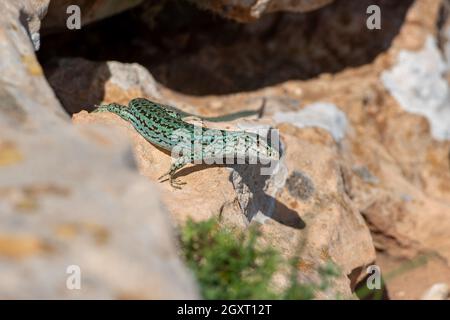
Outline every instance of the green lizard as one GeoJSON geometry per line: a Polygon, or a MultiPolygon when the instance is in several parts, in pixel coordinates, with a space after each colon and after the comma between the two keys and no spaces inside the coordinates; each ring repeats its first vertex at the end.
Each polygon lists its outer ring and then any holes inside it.
{"type": "Polygon", "coordinates": [[[279,159],[279,153],[277,149],[272,147],[257,134],[243,131],[236,131],[213,129],[202,126],[195,125],[185,121],[188,117],[192,117],[210,121],[222,121],[229,120],[258,113],[257,111],[245,111],[219,117],[205,118],[184,112],[172,106],[164,105],[142,98],[137,98],[130,101],[127,106],[114,103],[100,106],[93,112],[112,112],[132,124],[136,131],[140,134],[149,142],[170,152],[178,151],[180,153],[171,164],[170,170],[159,178],[160,180],[168,176],[172,187],[179,188],[183,183],[173,178],[176,171],[189,163],[205,162],[220,158],[232,158],[245,159],[255,158],[266,162],[279,159]]]}

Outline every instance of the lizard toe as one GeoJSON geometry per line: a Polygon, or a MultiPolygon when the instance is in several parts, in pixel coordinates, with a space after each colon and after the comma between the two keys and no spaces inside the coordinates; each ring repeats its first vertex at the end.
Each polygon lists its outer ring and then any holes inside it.
{"type": "Polygon", "coordinates": [[[170,179],[170,182],[171,186],[177,189],[181,189],[181,186],[186,184],[187,183],[179,179],[170,179]]]}
{"type": "Polygon", "coordinates": [[[165,181],[168,179],[163,180],[161,179],[163,179],[164,178],[168,176],[170,176],[171,172],[170,171],[162,175],[157,179],[160,180],[161,180],[163,181],[160,181],[161,182],[165,181]]]}

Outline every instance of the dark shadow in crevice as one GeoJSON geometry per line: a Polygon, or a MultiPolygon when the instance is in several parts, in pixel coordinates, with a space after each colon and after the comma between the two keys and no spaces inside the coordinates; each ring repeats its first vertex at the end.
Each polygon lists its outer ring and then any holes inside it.
{"type": "Polygon", "coordinates": [[[103,101],[105,94],[105,84],[111,76],[108,65],[104,62],[94,62],[84,59],[79,58],[69,59],[64,58],[58,60],[54,59],[48,62],[45,69],[45,75],[50,85],[66,111],[71,115],[79,112],[83,110],[90,112],[103,101]]]}
{"type": "Polygon", "coordinates": [[[159,82],[172,89],[186,94],[197,95],[226,94],[253,90],[291,80],[306,80],[323,73],[336,73],[348,67],[356,67],[370,63],[381,53],[387,50],[403,24],[406,13],[414,0],[361,0],[355,1],[337,0],[331,5],[309,13],[276,13],[267,15],[255,22],[242,24],[221,18],[207,11],[199,10],[188,2],[170,0],[158,15],[149,17],[151,1],[144,2],[142,6],[83,28],[79,31],[68,31],[43,37],[39,58],[45,67],[52,58],[68,56],[100,61],[116,60],[123,62],[136,62],[146,67],[159,82]],[[381,30],[369,30],[366,26],[366,8],[371,5],[380,5],[382,24],[381,30]]]}
{"type": "Polygon", "coordinates": [[[444,0],[439,11],[438,19],[436,25],[437,30],[437,34],[438,46],[444,57],[447,58],[445,44],[448,43],[449,39],[448,30],[449,24],[448,24],[450,13],[450,3],[448,0],[444,0]]]}

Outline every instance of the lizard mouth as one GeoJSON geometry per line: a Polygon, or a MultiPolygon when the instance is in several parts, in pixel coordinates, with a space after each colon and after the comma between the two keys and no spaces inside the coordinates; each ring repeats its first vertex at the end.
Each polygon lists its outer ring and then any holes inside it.
{"type": "Polygon", "coordinates": [[[107,106],[96,106],[96,108],[90,113],[95,113],[106,112],[108,111],[107,106]]]}

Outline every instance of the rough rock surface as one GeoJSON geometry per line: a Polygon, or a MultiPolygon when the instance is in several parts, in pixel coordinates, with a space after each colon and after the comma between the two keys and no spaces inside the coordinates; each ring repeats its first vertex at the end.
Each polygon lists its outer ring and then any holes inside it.
{"type": "Polygon", "coordinates": [[[450,290],[448,285],[444,283],[437,283],[427,290],[422,297],[422,300],[447,300],[450,296],[450,290]]]}
{"type": "MultiPolygon", "coordinates": [[[[0,87],[1,113],[9,116],[0,118],[1,126],[7,125],[36,127],[45,126],[51,126],[62,118],[69,119],[61,109],[51,89],[45,80],[42,68],[35,56],[33,48],[30,44],[30,33],[31,27],[26,20],[20,19],[20,12],[31,6],[29,1],[5,1],[0,4],[2,15],[0,22],[0,52],[2,59],[0,59],[0,87]],[[26,114],[33,114],[33,117],[27,117],[26,114]]],[[[28,16],[38,16],[37,12],[28,12],[28,16]]],[[[43,10],[39,7],[39,12],[43,10]]]]}
{"type": "MultiPolygon", "coordinates": [[[[418,92],[406,82],[394,81],[405,96],[410,90],[411,96],[402,100],[386,80],[404,56],[421,58],[435,32],[441,4],[418,0],[411,4],[403,21],[388,50],[379,54],[373,62],[332,74],[323,74],[315,79],[304,81],[292,80],[251,92],[224,96],[197,97],[181,95],[160,86],[162,100],[171,102],[191,112],[208,115],[226,113],[254,106],[256,101],[263,96],[267,98],[266,114],[262,122],[278,126],[287,152],[283,164],[286,169],[281,187],[271,194],[264,189],[266,199],[275,198],[273,211],[266,212],[267,218],[262,227],[265,240],[289,255],[301,252],[304,259],[300,266],[308,279],[308,272],[321,263],[321,257],[330,258],[341,266],[345,274],[349,275],[351,287],[364,275],[365,266],[374,260],[373,243],[377,249],[392,257],[412,259],[424,252],[432,252],[445,262],[439,269],[450,274],[450,190],[448,186],[450,175],[448,158],[450,143],[442,135],[437,139],[432,120],[410,112],[417,98],[430,102],[430,112],[447,112],[448,105],[445,98],[434,104],[428,91],[418,92]],[[318,116],[311,110],[318,105],[331,111],[318,116]],[[307,243],[300,250],[296,243],[307,243]],[[371,228],[371,236],[367,233],[366,224],[371,228]]],[[[246,193],[252,194],[260,183],[248,181],[247,188],[239,188],[239,182],[226,168],[203,167],[186,169],[179,175],[189,184],[181,191],[173,191],[165,184],[161,185],[171,212],[178,221],[183,221],[188,214],[198,219],[220,213],[228,222],[245,226],[249,220],[242,215],[245,210],[242,205],[252,203],[246,193]],[[203,194],[210,194],[212,187],[220,196],[204,198],[203,194]],[[193,210],[185,209],[188,198],[193,210]]],[[[131,135],[143,174],[153,179],[167,169],[169,157],[142,140],[131,127],[113,115],[89,115],[83,112],[75,116],[75,123],[94,122],[116,123],[131,135]]],[[[436,74],[432,61],[409,75],[409,83],[422,83],[424,90],[433,83],[446,81],[443,67],[436,74]]],[[[338,291],[348,295],[348,290],[343,289],[345,281],[341,277],[338,291]]],[[[438,64],[445,63],[435,46],[431,55],[438,55],[438,64]]],[[[122,93],[114,97],[106,96],[104,100],[122,100],[122,93]]],[[[271,208],[270,203],[258,200],[257,206],[271,208]]],[[[440,130],[445,127],[446,118],[440,116],[440,130]]],[[[198,52],[197,60],[204,58],[204,52],[198,52]]],[[[388,281],[388,289],[395,290],[388,281]]],[[[238,176],[244,174],[236,169],[238,176]]],[[[380,263],[383,269],[384,258],[380,263]]]]}
{"type": "Polygon", "coordinates": [[[12,12],[19,13],[19,18],[22,23],[22,25],[25,29],[30,37],[33,43],[34,49],[37,50],[40,48],[40,37],[41,21],[44,17],[46,15],[50,0],[34,0],[32,1],[10,1],[4,4],[5,8],[4,7],[5,11],[10,10],[13,6],[14,8],[12,12]],[[8,10],[8,6],[10,7],[8,10]]]}
{"type": "MultiPolygon", "coordinates": [[[[343,277],[337,279],[335,291],[347,297],[351,296],[350,283],[346,276],[351,274],[351,281],[356,282],[360,273],[353,271],[371,263],[375,258],[371,237],[362,217],[352,205],[345,193],[337,153],[333,139],[328,133],[314,129],[301,131],[287,125],[281,128],[282,138],[287,147],[285,163],[280,165],[288,168],[274,175],[273,179],[281,179],[283,183],[278,183],[278,187],[267,190],[257,171],[246,172],[252,168],[236,166],[233,176],[229,169],[222,167],[194,166],[182,169],[178,176],[187,183],[182,190],[175,190],[167,183],[160,184],[164,201],[175,219],[181,224],[188,216],[197,220],[220,215],[225,222],[244,228],[248,225],[249,219],[258,214],[267,218],[261,228],[265,241],[279,249],[287,256],[293,256],[301,253],[304,276],[314,278],[316,268],[330,260],[342,267],[343,277]],[[247,214],[244,206],[255,207],[247,210],[254,213],[247,214]]],[[[119,127],[130,136],[134,144],[135,156],[138,160],[140,171],[146,176],[154,180],[169,168],[170,156],[146,142],[127,122],[112,114],[88,114],[84,111],[74,116],[75,123],[98,123],[111,124],[119,127]]]]}
{"type": "Polygon", "coordinates": [[[81,18],[82,26],[105,18],[121,12],[142,3],[142,0],[129,0],[125,1],[107,0],[51,0],[48,9],[48,13],[43,26],[43,30],[44,32],[61,30],[65,28],[68,15],[67,10],[68,6],[73,5],[77,5],[81,9],[81,18]]]}
{"type": "MultiPolygon", "coordinates": [[[[172,227],[153,186],[137,174],[129,145],[111,130],[107,131],[92,127],[74,128],[45,79],[40,65],[36,59],[27,29],[20,17],[21,8],[32,8],[36,1],[5,1],[0,3],[0,90],[0,242],[0,298],[154,298],[198,298],[197,288],[190,274],[181,263],[174,243],[172,227]],[[70,266],[79,267],[81,272],[81,290],[68,290],[73,272],[70,266]]],[[[40,15],[42,7],[36,6],[38,12],[29,12],[30,16],[40,15]]]]}
{"type": "MultiPolygon", "coordinates": [[[[267,188],[266,183],[267,177],[261,176],[257,167],[235,166],[232,173],[228,168],[213,166],[191,166],[180,171],[179,176],[187,185],[181,190],[175,190],[167,183],[161,184],[163,198],[171,213],[179,223],[183,223],[188,216],[197,220],[219,215],[228,223],[245,228],[254,216],[260,217],[254,221],[263,221],[264,240],[278,248],[287,256],[301,255],[303,259],[301,266],[305,279],[314,279],[316,268],[331,259],[342,268],[343,276],[336,280],[335,292],[330,293],[330,298],[337,292],[347,297],[351,296],[350,288],[355,284],[361,275],[360,271],[375,259],[371,237],[362,218],[345,193],[339,158],[339,152],[331,133],[314,128],[315,123],[312,122],[309,129],[300,130],[291,125],[283,124],[280,128],[283,142],[286,146],[286,158],[283,158],[278,171],[270,180],[271,188],[267,188]]],[[[133,141],[135,154],[141,173],[155,181],[162,173],[167,171],[170,164],[170,155],[151,145],[133,129],[131,125],[112,114],[91,114],[83,111],[73,116],[75,124],[92,123],[100,123],[122,128],[133,141]]],[[[106,96],[105,100],[123,101],[129,94],[125,91],[114,91],[117,96],[106,96]]],[[[177,101],[180,97],[167,89],[161,88],[165,95],[164,101],[177,101]]],[[[249,127],[252,122],[242,120],[235,124],[224,124],[224,128],[249,127]]],[[[222,107],[236,105],[231,98],[229,102],[221,102],[222,107]]],[[[262,119],[257,123],[270,123],[271,119],[262,119]]],[[[203,110],[211,110],[206,106],[195,112],[201,114],[203,110]]],[[[110,69],[113,77],[124,78],[110,69]]],[[[195,108],[193,104],[184,108],[190,111],[195,108]]],[[[70,74],[71,68],[60,69],[70,74]]],[[[207,99],[203,104],[215,103],[207,99]]],[[[127,69],[121,68],[115,72],[123,72],[127,69]]],[[[92,64],[77,64],[88,66],[92,68],[92,64]]],[[[110,86],[107,80],[105,87],[110,86]]]]}
{"type": "Polygon", "coordinates": [[[449,85],[447,81],[444,77],[448,67],[434,37],[429,34],[423,49],[418,52],[405,51],[401,51],[398,56],[398,60],[391,70],[386,70],[382,75],[382,80],[384,85],[406,111],[424,116],[428,120],[433,137],[438,140],[450,140],[450,128],[448,125],[450,122],[450,94],[449,85]]]}
{"type": "Polygon", "coordinates": [[[197,298],[195,285],[178,257],[167,212],[162,207],[154,187],[136,174],[131,153],[126,144],[119,144],[120,137],[105,131],[86,128],[80,132],[65,132],[61,130],[56,134],[34,131],[30,134],[21,134],[12,130],[1,130],[0,153],[0,209],[2,222],[0,229],[0,297],[4,299],[29,298],[51,299],[60,298],[97,298],[116,299],[136,298],[156,299],[197,298]],[[81,269],[80,290],[71,290],[65,285],[71,275],[70,265],[81,269]]]}
{"type": "Polygon", "coordinates": [[[117,91],[123,95],[122,99],[115,101],[103,101],[107,103],[114,102],[125,104],[134,97],[145,96],[151,96],[155,98],[159,98],[160,94],[155,81],[145,68],[137,64],[123,64],[116,62],[96,63],[80,58],[75,59],[64,59],[58,60],[55,66],[47,72],[47,78],[57,96],[68,113],[72,114],[82,109],[92,111],[95,106],[102,102],[104,97],[116,96],[117,91]],[[70,82],[71,86],[66,85],[70,82]]]}
{"type": "MultiPolygon", "coordinates": [[[[286,256],[300,255],[299,269],[303,280],[317,280],[317,268],[332,259],[341,269],[342,274],[321,298],[350,297],[359,280],[365,276],[366,266],[374,262],[380,264],[391,298],[418,298],[434,283],[450,281],[450,162],[448,78],[448,23],[440,1],[416,0],[363,0],[354,2],[340,1],[309,14],[266,15],[258,22],[241,28],[224,22],[224,29],[197,28],[159,39],[158,45],[134,38],[101,48],[96,62],[77,58],[59,58],[46,65],[46,76],[78,129],[70,128],[34,57],[27,34],[18,23],[16,6],[4,5],[6,14],[0,22],[1,55],[7,61],[0,61],[0,121],[6,140],[0,143],[0,167],[8,168],[0,193],[7,219],[5,235],[0,238],[0,269],[7,275],[23,268],[39,268],[49,262],[61,267],[66,256],[55,254],[61,250],[83,263],[97,295],[109,297],[155,297],[139,286],[137,277],[114,283],[117,273],[131,268],[139,275],[148,268],[156,268],[155,278],[167,279],[168,291],[161,291],[162,298],[172,291],[170,266],[177,271],[179,292],[195,298],[195,287],[176,259],[173,246],[159,247],[154,244],[167,233],[146,232],[149,220],[159,219],[165,224],[159,209],[147,216],[143,213],[158,205],[157,193],[178,225],[190,217],[197,220],[219,215],[224,223],[243,228],[259,222],[264,241],[279,249],[286,256]],[[169,167],[171,156],[145,141],[129,124],[112,114],[88,114],[95,104],[112,101],[124,103],[136,96],[143,96],[174,105],[189,112],[211,116],[257,107],[262,98],[266,97],[266,108],[262,119],[248,119],[220,125],[232,128],[264,127],[271,125],[279,129],[285,153],[274,175],[269,178],[258,174],[259,169],[246,166],[189,166],[177,175],[188,184],[181,190],[174,190],[166,183],[148,187],[142,179],[154,181],[169,167]],[[367,4],[382,5],[383,27],[380,31],[364,29],[367,4]],[[129,137],[138,168],[144,178],[136,178],[129,161],[131,157],[118,137],[129,137]],[[107,58],[128,55],[137,61],[141,53],[143,65],[115,62],[107,58]],[[36,169],[29,164],[29,152],[40,149],[50,150],[38,158],[36,169]],[[120,265],[110,273],[95,268],[99,262],[95,258],[120,265]],[[155,258],[142,248],[129,249],[135,242],[144,243],[162,254],[155,258]],[[26,234],[9,234],[17,224],[26,234]],[[48,169],[60,168],[56,175],[47,178],[48,169]],[[93,253],[99,246],[107,249],[105,255],[93,253]],[[128,220],[122,227],[120,217],[125,210],[128,220]],[[423,264],[414,264],[423,254],[428,257],[423,264]],[[92,196],[93,190],[101,190],[101,200],[92,196]],[[27,129],[23,134],[13,134],[16,127],[27,129]],[[405,261],[413,265],[412,270],[403,268],[405,261]],[[17,28],[7,28],[10,20],[17,24],[17,28]],[[96,123],[104,129],[88,129],[96,123]],[[80,242],[67,241],[75,236],[80,242]]],[[[225,16],[246,20],[278,8],[270,1],[249,2],[243,10],[229,10],[225,16]]],[[[305,11],[304,4],[325,5],[327,1],[298,1],[295,10],[305,11]]],[[[45,273],[32,288],[19,284],[31,292],[49,277],[45,273]]],[[[47,296],[56,296],[56,283],[50,283],[47,296]]],[[[281,275],[276,285],[283,286],[286,280],[281,275]]],[[[152,276],[148,285],[156,286],[152,276]]]]}

